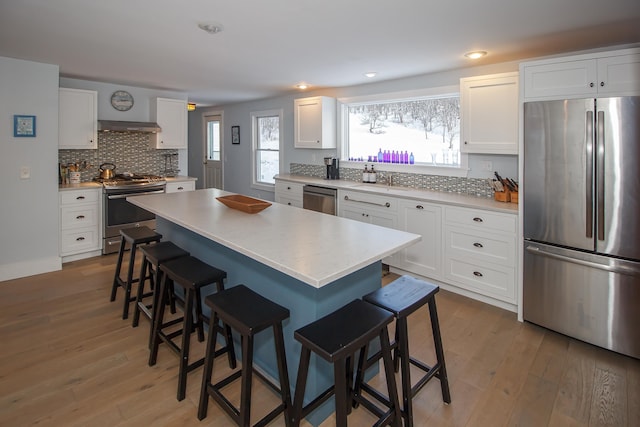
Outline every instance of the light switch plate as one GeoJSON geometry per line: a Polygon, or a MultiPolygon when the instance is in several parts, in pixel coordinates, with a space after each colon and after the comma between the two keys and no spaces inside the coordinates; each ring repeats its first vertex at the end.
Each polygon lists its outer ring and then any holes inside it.
{"type": "Polygon", "coordinates": [[[30,179],[30,167],[26,166],[22,166],[20,169],[20,179],[30,179]]]}

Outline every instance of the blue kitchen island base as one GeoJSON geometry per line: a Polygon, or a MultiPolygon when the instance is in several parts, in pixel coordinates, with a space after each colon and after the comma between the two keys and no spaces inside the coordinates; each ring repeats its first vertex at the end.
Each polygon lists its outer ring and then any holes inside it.
{"type": "MultiPolygon", "coordinates": [[[[317,288],[279,271],[163,218],[157,217],[157,231],[163,235],[165,240],[170,240],[201,260],[227,272],[225,287],[229,288],[239,284],[243,284],[263,296],[289,309],[291,317],[283,323],[288,369],[293,389],[297,375],[301,346],[293,337],[294,331],[330,313],[355,299],[359,299],[364,295],[381,287],[381,261],[376,261],[371,264],[322,287],[317,288]]],[[[333,367],[323,360],[312,356],[305,396],[305,405],[333,383],[333,367]]],[[[254,364],[266,374],[274,378],[278,378],[274,343],[271,334],[260,334],[255,338],[254,364]]],[[[334,403],[331,399],[306,418],[312,425],[317,426],[334,411],[334,403]]],[[[209,316],[208,307],[204,306],[204,313],[209,316]]],[[[237,355],[241,351],[237,346],[237,355]]],[[[375,375],[376,371],[368,374],[375,375]]]]}

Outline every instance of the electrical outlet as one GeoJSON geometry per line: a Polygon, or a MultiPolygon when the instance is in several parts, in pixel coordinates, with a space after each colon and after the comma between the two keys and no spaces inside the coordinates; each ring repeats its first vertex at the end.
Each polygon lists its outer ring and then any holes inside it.
{"type": "Polygon", "coordinates": [[[482,165],[483,170],[489,171],[493,171],[492,161],[484,161],[483,160],[482,165]]]}
{"type": "Polygon", "coordinates": [[[22,166],[20,169],[20,179],[29,179],[30,177],[30,167],[26,166],[22,166]]]}

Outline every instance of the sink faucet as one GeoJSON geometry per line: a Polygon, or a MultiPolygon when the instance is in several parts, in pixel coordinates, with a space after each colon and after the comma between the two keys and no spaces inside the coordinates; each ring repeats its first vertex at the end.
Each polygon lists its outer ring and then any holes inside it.
{"type": "Polygon", "coordinates": [[[393,176],[391,173],[387,174],[385,174],[378,172],[379,180],[381,182],[386,182],[387,186],[391,187],[393,184],[393,176]]]}

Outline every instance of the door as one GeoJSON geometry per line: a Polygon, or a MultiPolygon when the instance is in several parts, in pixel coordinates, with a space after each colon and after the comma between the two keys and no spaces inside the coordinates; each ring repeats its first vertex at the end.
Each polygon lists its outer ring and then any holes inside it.
{"type": "Polygon", "coordinates": [[[638,170],[640,158],[640,97],[621,97],[596,99],[596,134],[597,148],[595,156],[596,164],[596,202],[597,234],[596,250],[601,253],[633,259],[640,260],[640,202],[638,195],[640,187],[640,174],[638,170]]]}
{"type": "Polygon", "coordinates": [[[212,188],[223,189],[223,185],[222,138],[222,115],[215,114],[204,116],[204,157],[204,188],[212,188]]]}
{"type": "Polygon", "coordinates": [[[533,102],[524,104],[524,156],[525,161],[524,174],[524,238],[587,250],[594,250],[594,220],[593,151],[594,134],[593,130],[594,100],[589,99],[533,102]]]}

